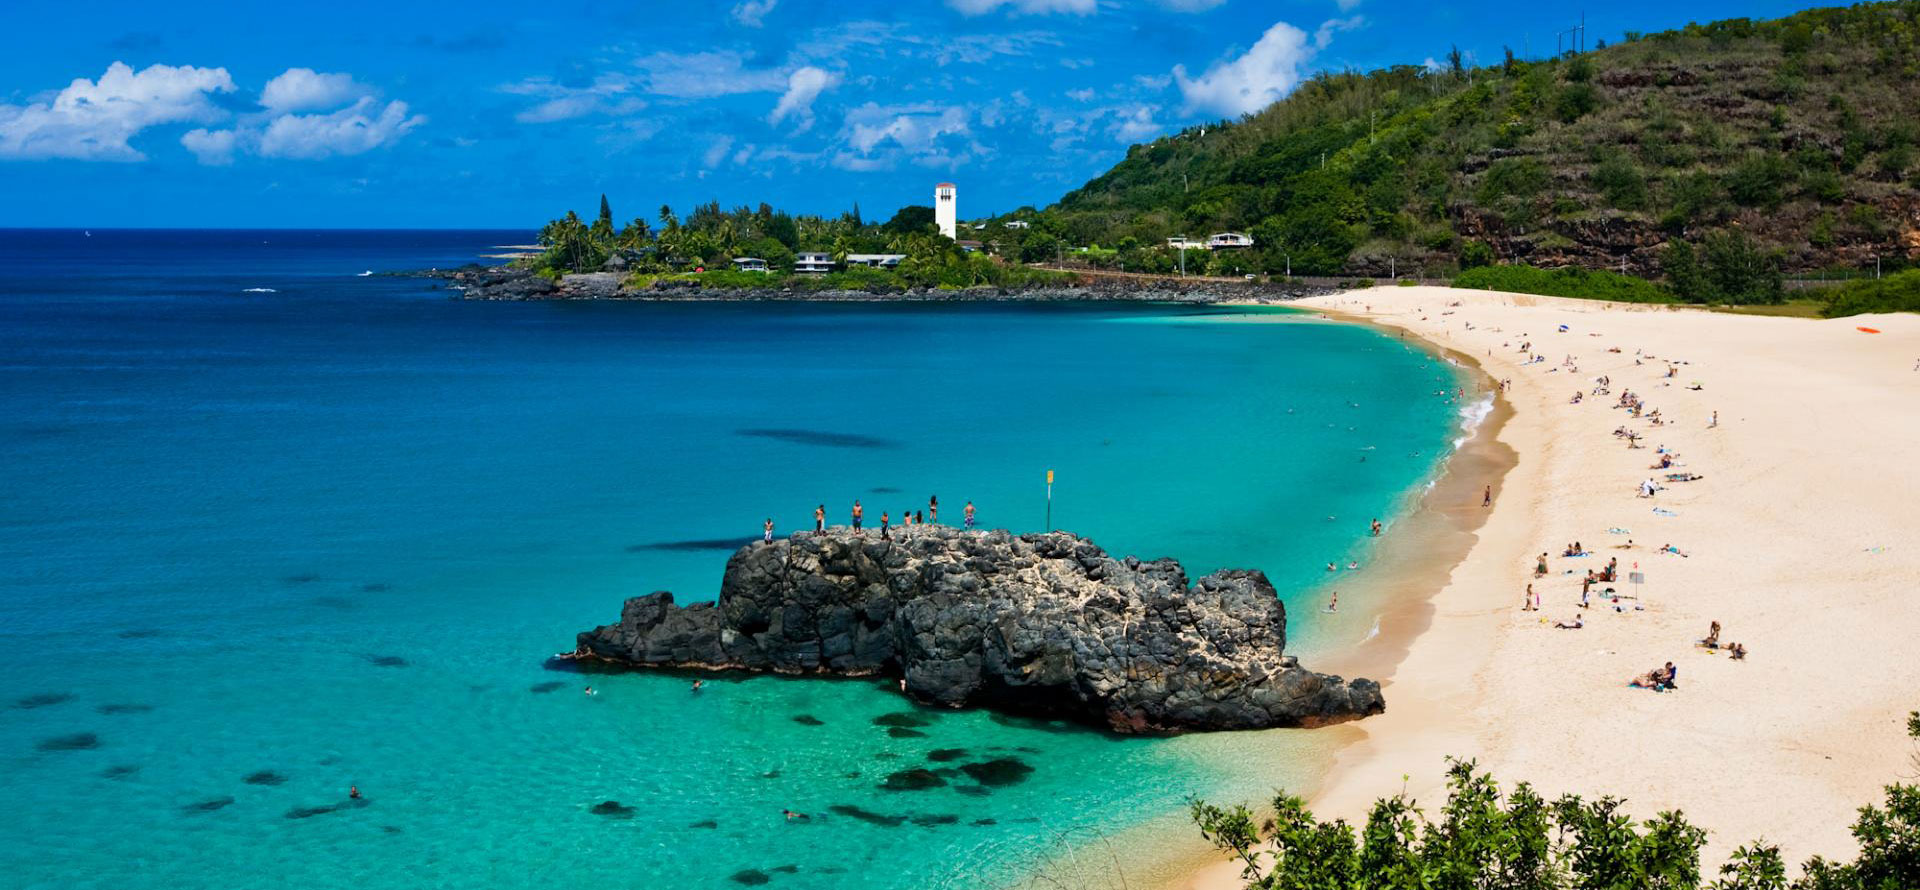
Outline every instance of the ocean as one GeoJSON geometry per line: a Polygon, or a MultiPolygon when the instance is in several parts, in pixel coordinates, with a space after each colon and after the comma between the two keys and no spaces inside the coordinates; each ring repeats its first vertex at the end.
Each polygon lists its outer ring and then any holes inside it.
{"type": "Polygon", "coordinates": [[[771,517],[782,534],[808,526],[817,503],[838,523],[858,497],[872,522],[938,501],[948,522],[971,500],[984,527],[1073,530],[1117,554],[1180,558],[1194,575],[1225,566],[1264,569],[1290,605],[1290,650],[1310,654],[1355,640],[1367,616],[1319,608],[1349,561],[1367,561],[1370,518],[1393,519],[1442,462],[1461,423],[1454,370],[1404,342],[1295,311],[1161,305],[468,303],[425,279],[359,273],[462,264],[527,232],[0,230],[0,784],[0,874],[18,888],[341,887],[987,887],[1016,884],[1077,855],[1083,871],[1138,867],[1110,839],[1180,812],[1188,795],[1253,802],[1271,796],[1274,776],[1311,780],[1312,731],[1162,739],[1117,737],[1076,726],[916,708],[875,681],[729,677],[694,693],[685,678],[645,673],[581,676],[544,665],[582,630],[617,619],[623,598],[665,588],[684,601],[713,597],[727,555],[771,517]],[[1010,758],[1032,771],[958,773],[926,790],[886,791],[891,772],[1010,758]]]}

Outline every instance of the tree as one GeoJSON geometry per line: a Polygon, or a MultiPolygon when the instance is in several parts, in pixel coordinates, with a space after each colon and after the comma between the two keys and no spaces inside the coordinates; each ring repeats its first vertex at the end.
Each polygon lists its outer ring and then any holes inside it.
{"type": "Polygon", "coordinates": [[[610,229],[613,223],[613,216],[606,196],[603,192],[600,197],[600,202],[598,222],[603,223],[610,229]]]}
{"type": "Polygon", "coordinates": [[[908,205],[902,207],[883,227],[887,232],[897,233],[922,232],[935,225],[936,218],[934,208],[923,205],[908,205]]]}

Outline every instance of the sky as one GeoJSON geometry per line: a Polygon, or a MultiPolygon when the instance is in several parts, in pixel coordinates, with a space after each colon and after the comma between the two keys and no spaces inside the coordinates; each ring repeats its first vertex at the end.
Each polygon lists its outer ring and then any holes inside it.
{"type": "MultiPolygon", "coordinates": [[[[273,3],[20,3],[0,37],[0,226],[533,228],[570,208],[590,215],[604,192],[621,221],[710,200],[832,215],[858,204],[868,219],[930,200],[935,182],[957,182],[962,219],[1048,204],[1123,158],[1127,147],[1200,123],[1239,117],[1285,95],[1315,71],[1431,63],[1457,44],[1472,60],[1496,61],[1505,47],[1550,56],[1559,32],[1579,22],[1578,2],[1409,0],[605,0],[273,3]]],[[[1808,5],[1780,0],[1619,1],[1586,11],[1589,41],[1735,16],[1774,17],[1808,5]]]]}

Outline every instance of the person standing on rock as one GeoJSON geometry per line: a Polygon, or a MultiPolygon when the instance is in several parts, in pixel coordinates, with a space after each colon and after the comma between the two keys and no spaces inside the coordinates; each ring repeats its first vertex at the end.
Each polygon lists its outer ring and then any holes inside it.
{"type": "Polygon", "coordinates": [[[853,504],[851,512],[851,523],[853,528],[856,532],[861,530],[863,521],[863,507],[857,498],[853,504]]]}
{"type": "Polygon", "coordinates": [[[816,525],[815,534],[820,535],[824,534],[824,516],[825,518],[824,503],[816,507],[815,515],[816,525]]]}
{"type": "Polygon", "coordinates": [[[880,529],[880,536],[882,540],[888,540],[889,536],[888,532],[890,521],[890,517],[889,513],[883,510],[880,529]]]}
{"type": "Polygon", "coordinates": [[[975,518],[975,508],[970,500],[965,504],[964,511],[964,521],[966,529],[971,530],[974,528],[975,518]]]}
{"type": "Polygon", "coordinates": [[[769,544],[773,542],[774,534],[774,523],[771,518],[767,518],[763,524],[763,541],[769,544]]]}
{"type": "Polygon", "coordinates": [[[1483,494],[1483,507],[1490,507],[1491,501],[1491,486],[1487,485],[1483,494]]]}
{"type": "Polygon", "coordinates": [[[932,495],[929,500],[928,513],[929,521],[933,523],[937,524],[938,503],[937,495],[932,495]]]}

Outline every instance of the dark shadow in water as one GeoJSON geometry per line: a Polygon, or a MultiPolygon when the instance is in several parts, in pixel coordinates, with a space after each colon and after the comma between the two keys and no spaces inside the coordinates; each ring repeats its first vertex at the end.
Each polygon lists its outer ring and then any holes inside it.
{"type": "Polygon", "coordinates": [[[738,537],[732,538],[696,539],[659,542],[631,545],[626,548],[626,552],[635,553],[664,551],[676,552],[733,551],[754,542],[753,538],[738,537]]]}
{"type": "Polygon", "coordinates": [[[119,632],[118,636],[123,639],[142,639],[153,638],[161,636],[163,632],[157,629],[130,629],[119,632]]]}
{"type": "Polygon", "coordinates": [[[386,592],[390,590],[391,586],[385,583],[367,583],[360,586],[360,591],[371,593],[386,592]]]}
{"type": "Polygon", "coordinates": [[[1033,767],[1018,758],[1007,757],[981,762],[965,764],[960,769],[981,785],[991,787],[1003,787],[1021,783],[1027,780],[1034,771],[1033,767]]]}
{"type": "Polygon", "coordinates": [[[884,814],[867,810],[855,805],[841,804],[829,806],[829,810],[834,813],[852,818],[872,824],[887,827],[896,827],[905,823],[907,817],[884,814]]]}
{"type": "Polygon", "coordinates": [[[947,786],[947,780],[931,770],[920,768],[911,768],[891,773],[879,787],[888,791],[922,791],[947,786]]]}
{"type": "Polygon", "coordinates": [[[900,447],[898,442],[878,437],[859,434],[828,431],[784,428],[748,428],[735,431],[738,436],[772,439],[796,444],[846,448],[887,449],[900,447]]]}
{"type": "Polygon", "coordinates": [[[34,709],[61,704],[73,700],[75,696],[71,693],[57,692],[55,693],[43,693],[31,695],[15,700],[13,707],[17,709],[34,709]]]}
{"type": "Polygon", "coordinates": [[[307,573],[288,576],[283,578],[283,583],[290,585],[300,585],[313,583],[322,580],[322,575],[307,573]]]}
{"type": "Polygon", "coordinates": [[[35,746],[42,751],[67,751],[88,750],[100,747],[101,741],[95,733],[76,733],[44,739],[35,746]]]}
{"type": "Polygon", "coordinates": [[[998,825],[997,820],[990,818],[981,818],[973,821],[971,824],[977,826],[989,826],[998,825]]]}
{"type": "Polygon", "coordinates": [[[891,738],[924,738],[928,737],[928,733],[919,730],[896,726],[888,728],[887,733],[891,738]]]}
{"type": "Polygon", "coordinates": [[[913,824],[924,827],[955,824],[959,821],[959,816],[952,814],[924,814],[912,817],[913,824]]]}
{"type": "Polygon", "coordinates": [[[700,829],[717,829],[718,825],[717,821],[709,819],[690,823],[689,828],[700,829]]]}
{"type": "Polygon", "coordinates": [[[114,715],[144,713],[154,711],[154,706],[145,704],[127,703],[111,703],[97,706],[95,711],[104,715],[114,715]]]}
{"type": "Polygon", "coordinates": [[[634,807],[622,804],[614,800],[606,800],[591,807],[589,811],[593,814],[613,819],[630,819],[637,813],[634,807]]]}
{"type": "Polygon", "coordinates": [[[374,666],[392,668],[409,666],[409,662],[400,656],[386,655],[362,654],[362,658],[374,666]]]}
{"type": "Polygon", "coordinates": [[[916,728],[932,726],[933,719],[913,712],[891,712],[872,719],[873,725],[893,727],[911,727],[916,728]]]}
{"type": "Polygon", "coordinates": [[[771,877],[765,873],[756,869],[746,869],[732,874],[729,879],[736,883],[751,886],[763,885],[771,882],[771,877]]]}
{"type": "Polygon", "coordinates": [[[984,786],[976,785],[962,785],[955,788],[955,792],[965,795],[979,797],[984,797],[991,794],[991,789],[984,786]]]}
{"type": "Polygon", "coordinates": [[[99,773],[100,777],[115,780],[129,778],[138,773],[142,767],[136,765],[121,764],[108,767],[99,773]]]}
{"type": "Polygon", "coordinates": [[[367,806],[370,802],[362,798],[328,805],[292,808],[285,814],[285,818],[294,820],[303,819],[329,814],[349,809],[357,809],[367,806]]]}
{"type": "Polygon", "coordinates": [[[790,718],[797,723],[806,726],[820,726],[825,725],[825,722],[814,716],[809,714],[799,714],[790,718]]]}
{"type": "Polygon", "coordinates": [[[529,692],[537,694],[546,694],[554,692],[568,685],[564,682],[560,681],[548,681],[529,686],[529,692]]]}
{"type": "Polygon", "coordinates": [[[243,782],[250,785],[269,786],[277,786],[285,783],[288,779],[283,775],[269,770],[264,770],[255,772],[244,777],[243,782]]]}
{"type": "Polygon", "coordinates": [[[776,873],[793,874],[798,873],[799,869],[798,865],[789,864],[774,867],[769,870],[776,873]]]}
{"type": "Polygon", "coordinates": [[[957,748],[943,748],[931,751],[927,756],[928,760],[936,762],[947,762],[965,758],[969,753],[967,749],[957,748]]]}
{"type": "Polygon", "coordinates": [[[870,493],[881,494],[896,494],[902,492],[899,488],[887,486],[878,486],[870,489],[870,493]]]}
{"type": "Polygon", "coordinates": [[[234,803],[235,799],[229,795],[185,805],[181,809],[183,813],[190,814],[218,811],[234,803]]]}

